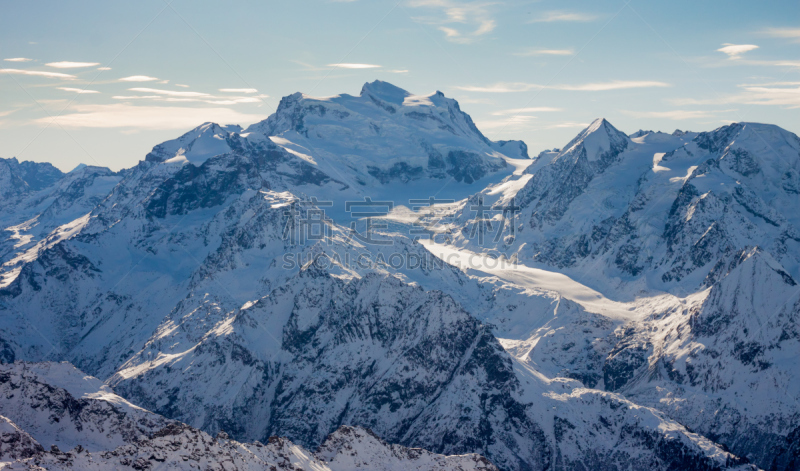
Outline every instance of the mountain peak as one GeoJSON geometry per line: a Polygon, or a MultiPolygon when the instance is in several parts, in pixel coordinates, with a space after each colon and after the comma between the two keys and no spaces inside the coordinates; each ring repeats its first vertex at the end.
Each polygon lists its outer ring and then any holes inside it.
{"type": "Polygon", "coordinates": [[[224,126],[211,122],[206,122],[176,139],[165,142],[154,147],[152,151],[146,156],[146,160],[158,162],[175,161],[188,162],[198,165],[212,157],[229,152],[231,150],[226,139],[233,133],[239,133],[243,130],[240,125],[229,125],[224,126]]]}
{"type": "Polygon", "coordinates": [[[582,146],[586,151],[587,158],[591,161],[602,159],[604,155],[610,152],[619,153],[629,145],[630,139],[627,135],[620,131],[604,118],[599,118],[594,120],[591,124],[575,137],[562,151],[562,155],[570,153],[582,146]]]}
{"type": "Polygon", "coordinates": [[[378,80],[374,80],[376,81],[365,83],[360,94],[361,96],[370,95],[383,101],[401,106],[407,97],[412,95],[408,92],[390,83],[378,80]]]}

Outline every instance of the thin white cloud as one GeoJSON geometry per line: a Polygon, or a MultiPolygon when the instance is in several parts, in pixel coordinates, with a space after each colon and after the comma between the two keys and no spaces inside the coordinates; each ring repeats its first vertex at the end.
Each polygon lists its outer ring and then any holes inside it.
{"type": "Polygon", "coordinates": [[[743,90],[739,93],[714,98],[692,99],[675,99],[670,101],[678,106],[695,105],[747,104],[748,105],[760,105],[779,106],[794,109],[800,108],[800,84],[784,86],[776,86],[769,84],[744,84],[738,86],[743,90]]]}
{"type": "Polygon", "coordinates": [[[128,82],[141,82],[156,81],[159,79],[158,78],[142,75],[133,75],[135,76],[131,76],[118,79],[119,81],[128,82]]]}
{"type": "Polygon", "coordinates": [[[734,98],[732,102],[738,102],[747,104],[764,105],[772,105],[785,106],[791,108],[800,108],[800,86],[790,87],[750,86],[743,87],[744,93],[734,98]]]}
{"type": "Polygon", "coordinates": [[[648,88],[670,87],[668,83],[657,81],[609,81],[611,82],[596,83],[592,83],[580,85],[559,85],[551,87],[552,88],[561,90],[578,91],[605,91],[623,89],[648,88]]]}
{"type": "Polygon", "coordinates": [[[218,105],[228,105],[248,103],[260,103],[264,97],[268,99],[269,95],[264,94],[244,96],[214,96],[209,94],[196,92],[185,92],[144,88],[134,88],[128,90],[149,93],[156,93],[148,95],[120,95],[112,96],[112,99],[129,101],[136,100],[148,100],[164,102],[197,103],[204,103],[218,105]]]}
{"type": "Polygon", "coordinates": [[[484,104],[488,105],[495,104],[495,101],[487,98],[474,98],[469,97],[465,98],[459,98],[457,101],[462,104],[484,104]]]}
{"type": "Polygon", "coordinates": [[[100,67],[98,68],[97,69],[97,70],[102,71],[107,71],[112,69],[109,67],[100,67]]]}
{"type": "Polygon", "coordinates": [[[64,91],[73,92],[80,94],[93,94],[100,93],[99,91],[93,90],[65,87],[56,87],[59,89],[64,91]]]}
{"type": "Polygon", "coordinates": [[[65,61],[56,62],[46,63],[45,65],[50,67],[57,68],[78,68],[93,67],[101,64],[98,63],[90,62],[77,62],[65,61]]]}
{"type": "Polygon", "coordinates": [[[455,88],[460,90],[473,92],[488,93],[505,93],[522,92],[530,90],[534,88],[543,88],[537,85],[524,83],[499,83],[487,86],[456,86],[455,88]]]}
{"type": "Polygon", "coordinates": [[[210,96],[209,94],[200,92],[184,91],[165,90],[161,89],[145,88],[130,88],[129,91],[148,93],[177,97],[205,97],[210,96]]]}
{"type": "Polygon", "coordinates": [[[75,79],[76,76],[68,74],[54,72],[40,71],[31,70],[11,69],[0,69],[0,71],[9,74],[21,75],[40,76],[49,78],[70,79],[75,79]]]}
{"type": "Polygon", "coordinates": [[[771,82],[755,84],[742,84],[738,87],[760,87],[783,86],[800,86],[800,82],[794,81],[781,81],[779,82],[771,82]]]}
{"type": "Polygon", "coordinates": [[[571,91],[605,91],[623,89],[660,87],[666,87],[670,86],[668,83],[656,81],[622,81],[615,81],[592,83],[577,85],[562,84],[556,85],[543,85],[517,82],[513,83],[500,83],[488,86],[458,86],[454,88],[466,91],[489,93],[506,93],[523,92],[536,89],[549,89],[571,91]]]}
{"type": "Polygon", "coordinates": [[[4,61],[13,62],[29,62],[34,60],[29,58],[17,57],[19,58],[8,58],[4,59],[4,61]]]}
{"type": "Polygon", "coordinates": [[[497,116],[512,115],[516,115],[526,113],[551,112],[561,111],[561,108],[547,107],[529,107],[525,108],[519,108],[496,111],[491,114],[497,116]]]}
{"type": "Polygon", "coordinates": [[[501,119],[480,121],[475,124],[480,129],[486,129],[486,130],[502,128],[519,128],[529,124],[537,118],[533,116],[523,115],[514,115],[501,119]]]}
{"type": "Polygon", "coordinates": [[[523,57],[537,56],[550,55],[565,56],[570,55],[574,55],[574,51],[571,49],[532,49],[530,50],[514,53],[512,55],[523,57]]]}
{"type": "Polygon", "coordinates": [[[186,88],[189,88],[189,85],[183,84],[175,84],[175,86],[186,88]]]}
{"type": "Polygon", "coordinates": [[[222,88],[224,89],[219,89],[220,92],[233,93],[257,93],[258,91],[257,89],[251,88],[222,88]]]}
{"type": "Polygon", "coordinates": [[[371,64],[353,63],[341,63],[339,64],[328,64],[328,67],[340,68],[349,69],[364,69],[379,68],[383,66],[371,64]]]}
{"type": "Polygon", "coordinates": [[[768,36],[787,39],[793,40],[795,42],[800,42],[800,28],[768,28],[762,32],[768,36]]]}
{"type": "Polygon", "coordinates": [[[725,54],[731,59],[738,59],[746,52],[754,50],[760,47],[756,45],[737,45],[729,43],[724,43],[722,48],[716,50],[725,54]]]}
{"type": "Polygon", "coordinates": [[[441,15],[434,17],[421,17],[413,18],[417,21],[437,26],[445,35],[446,39],[452,42],[464,44],[470,43],[493,31],[497,26],[488,9],[493,3],[476,1],[470,2],[459,2],[452,0],[411,0],[408,6],[416,8],[426,8],[437,12],[441,15]]]}
{"type": "Polygon", "coordinates": [[[542,14],[536,18],[530,21],[530,23],[569,22],[590,22],[599,19],[597,15],[579,12],[557,11],[549,11],[542,14]]]}
{"type": "Polygon", "coordinates": [[[622,111],[623,113],[636,118],[658,118],[676,120],[681,120],[707,118],[715,117],[717,111],[703,110],[672,110],[668,111],[651,111],[647,112],[631,111],[622,111]]]}
{"type": "Polygon", "coordinates": [[[409,70],[407,69],[390,69],[392,70],[388,70],[387,72],[399,74],[405,74],[409,72],[409,70]]]}
{"type": "Polygon", "coordinates": [[[116,95],[111,97],[112,99],[123,100],[129,100],[150,99],[162,99],[165,97],[158,95],[116,95]]]}
{"type": "MultiPolygon", "coordinates": [[[[229,108],[217,107],[200,108],[167,106],[138,106],[122,103],[108,105],[80,105],[73,108],[74,112],[62,115],[55,118],[57,124],[66,128],[132,128],[157,130],[164,129],[184,129],[194,127],[205,121],[246,124],[263,120],[266,116],[242,113],[229,108]]],[[[44,117],[34,121],[40,124],[48,125],[53,118],[44,117]]]]}
{"type": "Polygon", "coordinates": [[[552,129],[567,128],[584,128],[590,125],[589,123],[567,122],[563,122],[561,123],[557,123],[546,126],[546,128],[552,129]]]}

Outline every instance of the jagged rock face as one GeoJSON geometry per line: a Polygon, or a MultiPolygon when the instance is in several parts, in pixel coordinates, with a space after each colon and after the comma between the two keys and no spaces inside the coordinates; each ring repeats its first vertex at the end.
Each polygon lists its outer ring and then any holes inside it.
{"type": "Polygon", "coordinates": [[[12,415],[24,428],[0,415],[0,465],[4,469],[95,470],[115,469],[130,470],[158,469],[261,470],[349,471],[355,462],[371,469],[395,470],[408,469],[451,471],[497,471],[496,467],[479,455],[442,456],[420,449],[410,449],[382,441],[370,431],[355,427],[343,427],[328,436],[316,455],[283,438],[271,437],[264,443],[238,443],[222,431],[214,437],[181,423],[168,420],[129,404],[95,378],[86,376],[67,363],[19,363],[0,367],[0,386],[5,402],[3,412],[12,415]],[[53,443],[48,452],[41,446],[40,441],[53,443]]]}
{"type": "Polygon", "coordinates": [[[398,470],[438,471],[451,470],[474,470],[497,471],[496,467],[488,460],[480,455],[470,454],[452,456],[438,455],[420,448],[409,448],[398,445],[390,445],[370,431],[357,427],[342,426],[335,432],[328,436],[316,452],[316,456],[322,459],[333,469],[377,468],[379,462],[382,469],[389,471],[398,470]]]}
{"type": "Polygon", "coordinates": [[[354,468],[350,465],[355,462],[366,469],[395,470],[476,471],[497,471],[496,467],[479,455],[444,456],[417,449],[411,449],[374,440],[362,439],[373,435],[367,430],[348,427],[331,435],[328,440],[333,442],[327,450],[337,447],[335,452],[326,454],[324,459],[283,438],[272,437],[265,443],[241,443],[219,436],[215,438],[190,427],[176,424],[167,427],[151,436],[135,443],[104,452],[94,453],[79,449],[63,452],[40,453],[9,463],[5,469],[92,470],[116,469],[121,470],[170,469],[182,470],[199,469],[219,471],[233,469],[247,471],[273,470],[300,471],[348,471],[354,468]]]}
{"type": "MultiPolygon", "coordinates": [[[[532,164],[527,171],[532,175],[521,189],[496,201],[497,207],[509,203],[511,196],[521,208],[517,216],[502,227],[509,235],[512,226],[517,230],[512,243],[503,246],[503,251],[516,252],[517,256],[579,273],[600,268],[607,277],[624,282],[645,279],[645,284],[657,289],[694,290],[722,257],[749,246],[760,246],[796,276],[800,273],[800,233],[798,212],[789,210],[799,202],[794,181],[800,170],[800,138],[775,126],[746,123],[733,124],[708,133],[638,133],[632,140],[603,120],[596,121],[555,156],[540,156],[550,161],[543,165],[532,164]]],[[[467,240],[467,227],[461,232],[462,244],[475,244],[467,240]]],[[[499,192],[489,189],[480,195],[487,198],[499,192]]],[[[475,221],[462,217],[466,227],[475,221]]],[[[506,237],[489,239],[506,241],[506,237]]]]}
{"type": "Polygon", "coordinates": [[[6,198],[10,196],[33,191],[39,191],[52,185],[65,175],[50,163],[37,163],[29,161],[19,162],[16,158],[4,159],[0,158],[0,197],[6,198]]]}
{"type": "Polygon", "coordinates": [[[800,421],[799,395],[800,387],[793,365],[800,348],[800,301],[795,280],[768,254],[758,249],[750,249],[726,258],[716,267],[711,287],[682,309],[645,322],[626,326],[616,333],[618,343],[607,357],[603,370],[606,389],[620,392],[638,403],[661,409],[672,418],[728,447],[736,455],[746,457],[763,469],[793,469],[799,462],[796,438],[800,421]]]}
{"type": "Polygon", "coordinates": [[[2,213],[0,220],[4,233],[11,236],[0,239],[0,262],[5,263],[31,248],[58,227],[86,215],[105,199],[122,177],[106,168],[85,166],[64,175],[51,185],[40,190],[28,192],[18,197],[0,202],[2,213]]]}
{"type": "MultiPolygon", "coordinates": [[[[390,249],[361,244],[346,228],[327,221],[333,238],[301,247],[284,239],[288,210],[317,190],[354,196],[363,188],[395,188],[398,182],[444,177],[467,182],[503,173],[487,167],[501,152],[523,156],[524,144],[487,142],[453,102],[438,94],[417,98],[384,83],[366,85],[360,97],[288,97],[274,117],[248,130],[207,124],[160,146],[135,168],[112,176],[94,168],[92,182],[121,181],[102,199],[99,183],[67,183],[72,173],[30,197],[64,186],[59,204],[33,212],[59,227],[40,235],[23,227],[18,234],[36,236],[12,251],[0,274],[0,361],[66,359],[116,385],[127,399],[204,430],[166,425],[114,450],[44,453],[13,466],[142,468],[202,463],[210,468],[292,466],[297,456],[284,449],[267,460],[249,445],[232,442],[218,430],[248,441],[280,434],[314,447],[343,424],[367,426],[383,440],[444,453],[480,452],[502,469],[710,469],[749,468],[739,453],[768,468],[796,468],[796,411],[785,397],[764,393],[764,374],[786,390],[798,390],[790,358],[797,349],[795,300],[778,310],[773,320],[761,311],[776,307],[777,292],[754,295],[737,287],[751,281],[774,288],[795,283],[796,214],[787,212],[797,194],[796,137],[780,130],[746,123],[703,134],[640,133],[630,138],[600,119],[562,150],[541,152],[524,174],[513,175],[465,203],[520,204],[515,237],[497,246],[521,259],[586,272],[596,285],[610,277],[641,286],[699,291],[688,298],[616,317],[599,314],[552,293],[493,289],[493,280],[471,278],[451,266],[352,268],[339,261],[365,252],[388,260],[392,252],[420,256],[426,249],[397,233],[390,249]],[[328,266],[281,266],[284,254],[314,255],[328,266]],[[764,396],[775,409],[771,415],[752,412],[764,396]],[[357,148],[382,150],[371,166],[357,148]],[[781,158],[764,159],[763,137],[781,158]],[[63,223],[55,217],[97,204],[63,223]],[[742,247],[758,243],[761,251],[740,255],[742,247]],[[752,334],[763,325],[770,335],[752,334]]],[[[455,462],[393,445],[352,456],[352,446],[340,437],[328,447],[345,453],[327,463],[302,451],[321,470],[335,461],[347,467],[366,456],[423,459],[406,467],[455,462]]],[[[73,400],[36,403],[59,411],[73,400]]],[[[371,444],[374,436],[357,430],[350,435],[371,444]]],[[[457,466],[487,464],[476,457],[457,466]]],[[[77,403],[92,398],[70,393],[77,403]]]]}
{"type": "Polygon", "coordinates": [[[148,435],[166,426],[170,421],[134,406],[116,395],[98,380],[87,376],[70,365],[53,363],[32,364],[19,362],[0,366],[0,415],[7,417],[21,429],[35,436],[37,441],[48,447],[55,445],[63,449],[70,449],[79,445],[91,451],[108,450],[136,440],[143,435],[148,435]]]}
{"type": "Polygon", "coordinates": [[[367,427],[386,440],[447,454],[459,454],[474,450],[484,455],[503,470],[548,469],[554,466],[576,467],[584,459],[598,469],[621,465],[659,469],[720,469],[740,465],[742,461],[649,410],[634,405],[615,395],[585,390],[579,381],[564,379],[550,385],[513,363],[487,328],[466,313],[449,296],[408,286],[393,278],[374,275],[345,282],[311,265],[288,283],[257,302],[226,314],[213,305],[167,320],[140,353],[124,365],[110,381],[123,395],[149,408],[212,432],[223,430],[237,438],[265,437],[279,430],[305,446],[318,446],[329,432],[345,424],[367,427]],[[622,453],[616,448],[622,440],[628,448],[622,453]],[[675,435],[663,436],[663,428],[673,430],[675,435]]]}
{"type": "Polygon", "coordinates": [[[249,140],[269,139],[293,153],[315,162],[323,172],[352,186],[406,182],[423,178],[454,178],[457,182],[472,183],[507,166],[503,157],[527,158],[527,147],[520,141],[491,142],[481,133],[455,100],[447,98],[440,92],[426,96],[416,96],[385,82],[376,81],[363,86],[360,96],[341,95],[327,98],[314,98],[297,93],[281,99],[277,112],[266,120],[251,126],[243,133],[249,140]]]}
{"type": "Polygon", "coordinates": [[[296,280],[249,307],[209,321],[207,333],[189,331],[190,326],[176,328],[165,325],[161,330],[169,333],[156,338],[111,380],[114,387],[145,406],[208,430],[224,429],[236,437],[265,437],[279,432],[305,445],[314,447],[343,423],[372,428],[384,439],[448,454],[482,450],[507,467],[520,459],[532,466],[548,461],[544,433],[525,413],[526,406],[516,403],[514,395],[520,387],[512,372],[510,361],[489,332],[446,295],[404,285],[398,280],[375,275],[347,283],[314,269],[303,271],[296,280]],[[151,357],[173,345],[168,363],[151,363],[151,357]],[[198,388],[216,377],[214,388],[198,388]],[[202,409],[190,406],[199,401],[206,404],[202,409]],[[506,423],[515,423],[513,431],[506,430],[506,423]],[[225,371],[238,373],[228,378],[225,371]]]}
{"type": "Polygon", "coordinates": [[[773,126],[746,123],[728,126],[710,133],[700,133],[690,145],[665,155],[663,160],[665,166],[696,159],[697,165],[689,168],[689,172],[670,209],[663,236],[668,247],[666,257],[660,264],[666,268],[661,278],[666,282],[679,281],[702,268],[706,272],[725,255],[741,250],[747,246],[760,246],[796,275],[800,261],[797,254],[800,247],[800,233],[797,229],[800,219],[795,211],[787,211],[799,198],[788,181],[800,168],[800,138],[773,126]]]}
{"type": "Polygon", "coordinates": [[[44,448],[26,432],[19,427],[6,417],[0,416],[0,463],[15,460],[21,460],[30,458],[44,451],[44,448]]]}

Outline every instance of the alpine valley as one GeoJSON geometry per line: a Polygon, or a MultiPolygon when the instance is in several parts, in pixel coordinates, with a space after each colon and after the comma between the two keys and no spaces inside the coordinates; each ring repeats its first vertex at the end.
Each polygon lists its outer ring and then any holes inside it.
{"type": "Polygon", "coordinates": [[[386,82],[366,83],[359,94],[317,98],[298,93],[283,98],[272,117],[248,127],[210,122],[155,147],[135,167],[118,171],[84,165],[66,174],[49,164],[0,160],[0,469],[480,470],[797,470],[800,460],[800,137],[771,124],[735,123],[706,132],[624,132],[598,118],[562,148],[529,154],[525,142],[488,140],[455,101],[441,94],[414,95],[386,82]]]}

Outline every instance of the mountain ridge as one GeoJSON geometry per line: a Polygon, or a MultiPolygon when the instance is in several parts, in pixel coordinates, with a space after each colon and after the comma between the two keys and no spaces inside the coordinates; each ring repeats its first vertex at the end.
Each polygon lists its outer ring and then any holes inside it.
{"type": "MultiPolygon", "coordinates": [[[[762,468],[793,469],[797,411],[791,357],[798,347],[797,247],[794,180],[800,155],[799,138],[773,126],[739,123],[704,133],[622,133],[602,117],[565,146],[522,161],[524,142],[488,142],[456,102],[438,93],[420,97],[388,84],[372,82],[357,96],[288,96],[279,113],[247,129],[208,123],[158,146],[135,167],[118,173],[91,167],[79,169],[36,191],[29,188],[0,200],[4,213],[0,302],[0,360],[66,360],[106,381],[129,401],[190,425],[143,442],[87,451],[90,456],[138,459],[171,443],[201,443],[228,456],[262,456],[206,434],[224,431],[236,439],[265,441],[278,434],[306,447],[317,447],[343,426],[365,426],[386,443],[370,445],[370,460],[398,455],[384,447],[387,442],[446,454],[478,452],[503,470],[618,467],[710,469],[762,468]],[[377,219],[376,241],[358,233],[365,222],[341,211],[345,201],[371,203],[386,198],[398,204],[377,219]],[[294,237],[307,212],[324,215],[321,238],[294,237]],[[409,198],[434,195],[446,183],[454,201],[414,208],[409,198]],[[748,386],[768,377],[785,386],[783,395],[748,386]],[[491,231],[482,246],[472,237],[477,222],[491,231]],[[360,147],[381,146],[377,157],[350,153],[360,147]],[[421,226],[441,236],[435,241],[418,241],[421,226]],[[451,252],[437,261],[429,258],[439,246],[451,252]],[[493,214],[476,218],[474,207],[489,207],[493,214]],[[770,413],[757,406],[760,398],[775,406],[770,413]],[[368,169],[372,157],[385,166],[368,169]],[[375,264],[352,263],[366,256],[375,264]],[[477,259],[494,265],[475,268],[477,259]]],[[[3,429],[23,453],[41,453],[25,435],[48,421],[8,416],[3,429]]],[[[88,459],[78,450],[67,459],[79,467],[88,459]]]]}

